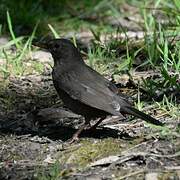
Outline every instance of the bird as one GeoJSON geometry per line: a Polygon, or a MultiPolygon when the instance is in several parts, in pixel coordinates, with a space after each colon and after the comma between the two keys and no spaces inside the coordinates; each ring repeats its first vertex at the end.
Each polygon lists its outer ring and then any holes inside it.
{"type": "Polygon", "coordinates": [[[79,50],[70,40],[62,38],[53,39],[43,42],[39,42],[34,44],[50,52],[52,56],[54,61],[54,65],[52,68],[52,77],[54,86],[59,96],[63,102],[71,111],[77,114],[84,116],[85,120],[84,124],[80,127],[72,137],[70,142],[73,142],[79,139],[80,133],[90,125],[90,121],[99,118],[99,121],[94,125],[94,129],[105,119],[107,115],[114,115],[119,117],[124,118],[124,114],[129,114],[153,124],[162,126],[164,124],[162,122],[140,111],[133,106],[127,99],[123,94],[120,94],[116,85],[107,79],[102,75],[93,69],[85,63],[79,50]]]}

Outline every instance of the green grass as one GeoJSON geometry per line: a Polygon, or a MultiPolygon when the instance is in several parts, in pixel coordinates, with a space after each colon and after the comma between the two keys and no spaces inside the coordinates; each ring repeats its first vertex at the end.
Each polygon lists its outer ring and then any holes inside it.
{"type": "Polygon", "coordinates": [[[31,51],[32,41],[34,39],[35,33],[38,25],[37,23],[33,30],[31,35],[29,36],[20,37],[16,37],[13,31],[13,27],[10,15],[8,11],[7,12],[7,19],[9,31],[11,36],[11,38],[13,39],[3,46],[0,47],[0,57],[4,59],[5,63],[4,61],[2,68],[1,66],[1,71],[3,74],[4,79],[7,79],[10,75],[11,73],[15,75],[23,75],[25,69],[23,61],[24,58],[25,60],[25,55],[29,52],[31,51]],[[16,49],[16,53],[12,53],[10,48],[13,46],[14,44],[16,49]]]}
{"type": "Polygon", "coordinates": [[[38,33],[43,34],[49,32],[47,24],[52,24],[57,23],[60,25],[55,26],[59,31],[63,32],[69,30],[81,29],[83,25],[84,26],[89,23],[83,20],[84,19],[88,18],[91,14],[95,14],[100,13],[107,9],[106,4],[107,0],[106,1],[94,0],[90,2],[82,0],[75,2],[69,0],[65,0],[57,1],[59,0],[41,1],[39,0],[35,2],[32,0],[29,1],[23,0],[17,2],[16,0],[6,0],[8,1],[3,0],[2,4],[0,6],[0,18],[1,22],[4,22],[3,26],[3,30],[7,32],[8,22],[4,21],[6,18],[6,11],[10,11],[9,12],[16,28],[14,28],[14,34],[21,34],[26,35],[30,33],[39,20],[41,28],[38,28],[38,33]],[[18,14],[16,8],[18,6],[18,14]]]}

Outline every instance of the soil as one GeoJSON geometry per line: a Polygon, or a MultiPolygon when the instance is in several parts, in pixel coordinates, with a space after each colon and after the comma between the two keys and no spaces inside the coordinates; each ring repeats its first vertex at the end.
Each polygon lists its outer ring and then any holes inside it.
{"type": "MultiPolygon", "coordinates": [[[[96,130],[92,131],[87,130],[82,133],[79,141],[69,145],[67,141],[81,125],[84,118],[71,112],[63,105],[54,88],[51,77],[51,69],[47,69],[41,74],[29,74],[19,77],[9,77],[8,80],[2,80],[0,87],[0,179],[16,180],[35,179],[93,179],[97,180],[102,179],[145,179],[149,180],[154,179],[171,179],[175,180],[180,178],[180,136],[178,131],[179,127],[179,119],[171,117],[166,114],[160,114],[159,119],[166,123],[166,127],[156,127],[145,123],[139,119],[133,119],[129,117],[123,121],[116,117],[107,117],[103,122],[96,130]]],[[[148,112],[159,114],[158,110],[147,108],[148,112]]],[[[47,55],[40,51],[40,58],[47,55]]],[[[45,58],[48,64],[50,58],[48,53],[48,58],[45,58]]]]}

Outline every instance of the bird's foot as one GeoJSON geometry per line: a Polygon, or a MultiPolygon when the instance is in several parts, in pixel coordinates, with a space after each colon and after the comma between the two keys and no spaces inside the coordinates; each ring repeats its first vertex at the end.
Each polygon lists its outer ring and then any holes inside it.
{"type": "Polygon", "coordinates": [[[89,130],[92,126],[90,122],[89,123],[88,121],[87,126],[85,126],[84,130],[89,130]]]}
{"type": "Polygon", "coordinates": [[[77,132],[73,135],[71,139],[67,141],[70,145],[71,144],[78,141],[79,140],[79,136],[81,132],[89,126],[89,125],[90,124],[85,122],[81,127],[78,131],[77,129],[77,132]]]}
{"type": "Polygon", "coordinates": [[[70,139],[66,141],[69,145],[70,144],[77,143],[79,141],[79,137],[76,135],[72,135],[74,136],[70,139]]]}
{"type": "Polygon", "coordinates": [[[105,118],[106,117],[102,117],[100,118],[99,118],[97,122],[92,126],[89,127],[88,130],[93,131],[97,128],[97,127],[105,118]]]}

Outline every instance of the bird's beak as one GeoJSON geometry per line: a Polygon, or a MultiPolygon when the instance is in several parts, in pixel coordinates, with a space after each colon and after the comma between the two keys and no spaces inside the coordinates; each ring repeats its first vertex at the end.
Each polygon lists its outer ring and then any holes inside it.
{"type": "Polygon", "coordinates": [[[34,40],[32,41],[32,45],[39,47],[43,49],[48,50],[48,43],[44,41],[40,41],[34,40]]]}

